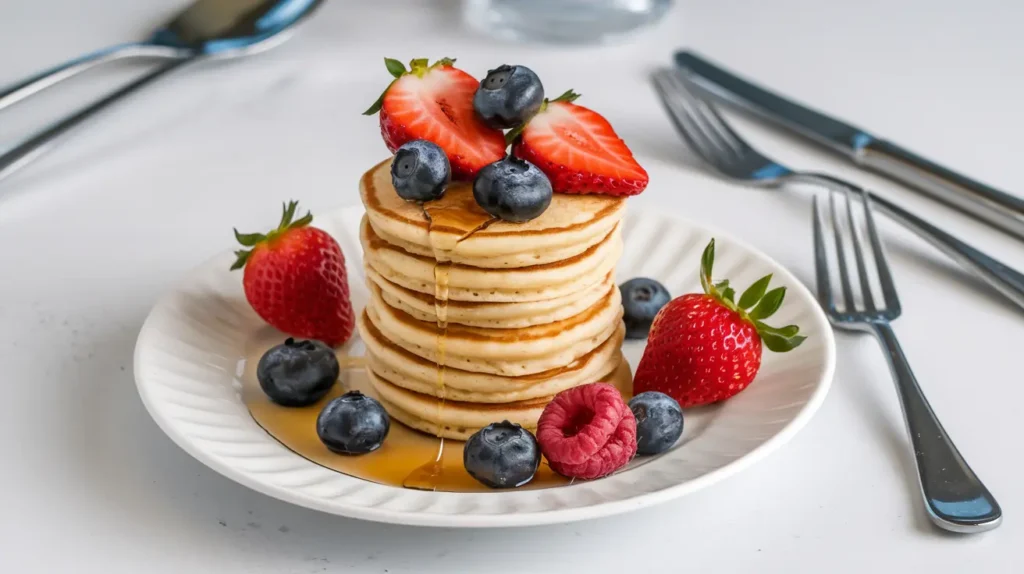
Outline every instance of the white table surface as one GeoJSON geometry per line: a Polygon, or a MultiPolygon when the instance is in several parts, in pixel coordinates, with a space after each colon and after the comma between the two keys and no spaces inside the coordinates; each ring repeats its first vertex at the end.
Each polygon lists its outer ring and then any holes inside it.
{"type": "MultiPolygon", "coordinates": [[[[645,76],[678,46],[689,45],[779,90],[852,120],[1011,192],[1024,193],[1020,137],[1024,123],[1024,4],[1008,0],[682,2],[664,22],[624,44],[603,48],[557,48],[498,43],[466,32],[457,20],[459,2],[333,0],[291,43],[245,62],[199,64],[182,70],[102,116],[35,164],[0,183],[0,439],[0,572],[232,573],[691,572],[1024,572],[1024,497],[1020,415],[1024,397],[1020,364],[1024,316],[919,240],[885,226],[906,315],[895,326],[923,386],[950,434],[1004,507],[1005,524],[993,532],[967,538],[939,533],[925,520],[897,401],[881,354],[871,338],[840,335],[836,383],[819,413],[794,440],[754,468],[695,495],[651,509],[587,523],[512,530],[432,530],[365,523],[317,513],[264,497],[215,474],[174,446],[149,419],[134,389],[131,358],[135,336],[151,305],[193,265],[232,245],[231,226],[250,231],[271,225],[281,200],[295,197],[317,212],[357,202],[357,176],[385,155],[375,120],[359,116],[389,80],[380,57],[453,57],[477,75],[503,62],[528,64],[554,93],[572,87],[610,119],[652,173],[651,187],[634,205],[673,211],[728,230],[772,255],[809,283],[813,275],[807,190],[768,193],[725,183],[698,171],[658,106],[645,76]]],[[[111,41],[137,38],[187,0],[5,0],[0,7],[0,84],[111,41]]],[[[792,140],[743,122],[754,140],[794,164],[832,170],[876,189],[1019,268],[1024,268],[1024,246],[904,189],[859,172],[792,140]]],[[[135,64],[110,66],[0,114],[0,148],[142,68],[135,64]]]]}

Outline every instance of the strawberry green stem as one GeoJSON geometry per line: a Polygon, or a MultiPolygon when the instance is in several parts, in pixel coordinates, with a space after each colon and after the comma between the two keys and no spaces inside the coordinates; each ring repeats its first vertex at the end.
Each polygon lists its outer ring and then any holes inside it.
{"type": "Polygon", "coordinates": [[[757,280],[741,294],[738,303],[735,298],[735,292],[726,279],[714,284],[712,275],[715,253],[715,240],[712,238],[701,257],[700,281],[704,292],[723,306],[738,314],[743,320],[753,326],[766,346],[774,352],[786,352],[799,346],[807,337],[798,334],[800,328],[795,325],[790,325],[780,328],[773,327],[763,322],[779,310],[785,297],[786,287],[779,287],[767,290],[772,278],[772,273],[757,280]]]}
{"type": "Polygon", "coordinates": [[[299,203],[294,200],[282,205],[282,216],[277,228],[265,234],[257,233],[243,234],[234,228],[235,239],[242,245],[251,249],[235,251],[236,260],[229,270],[236,270],[244,267],[255,247],[263,243],[271,242],[287,231],[307,226],[312,222],[314,216],[309,212],[299,220],[293,220],[299,203]]]}

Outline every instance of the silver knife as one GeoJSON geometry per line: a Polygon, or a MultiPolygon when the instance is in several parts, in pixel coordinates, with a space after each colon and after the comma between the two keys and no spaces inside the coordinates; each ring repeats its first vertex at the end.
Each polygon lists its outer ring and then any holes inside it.
{"type": "Polygon", "coordinates": [[[858,165],[883,174],[923,192],[928,196],[1024,240],[1024,199],[1008,194],[937,164],[887,140],[875,136],[864,130],[773,93],[731,73],[691,51],[683,50],[675,53],[676,66],[683,70],[697,87],[713,98],[738,107],[785,128],[846,157],[858,165]]]}

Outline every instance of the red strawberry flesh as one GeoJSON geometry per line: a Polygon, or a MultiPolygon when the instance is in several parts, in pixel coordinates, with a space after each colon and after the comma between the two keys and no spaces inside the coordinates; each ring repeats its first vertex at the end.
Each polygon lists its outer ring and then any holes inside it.
{"type": "Polygon", "coordinates": [[[648,183],[648,175],[633,157],[631,152],[606,119],[590,109],[565,101],[552,101],[528,123],[513,148],[513,154],[538,166],[550,178],[555,192],[580,194],[595,193],[622,196],[634,195],[643,191],[648,183]]]}
{"type": "Polygon", "coordinates": [[[506,145],[501,131],[487,127],[475,114],[472,101],[479,82],[467,73],[448,64],[437,64],[428,68],[415,67],[397,79],[389,86],[381,102],[380,119],[381,133],[387,147],[393,154],[402,144],[415,139],[429,140],[444,149],[450,161],[454,179],[470,180],[481,168],[504,157],[506,145]]]}

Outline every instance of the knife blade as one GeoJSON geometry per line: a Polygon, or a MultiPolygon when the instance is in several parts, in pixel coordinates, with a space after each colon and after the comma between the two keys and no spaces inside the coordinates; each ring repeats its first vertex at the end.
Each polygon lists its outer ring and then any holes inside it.
{"type": "Polygon", "coordinates": [[[976,218],[1024,241],[1024,200],[977,181],[938,164],[870,132],[772,92],[732,73],[692,51],[682,50],[675,53],[675,64],[696,87],[712,98],[746,111],[805,138],[822,147],[842,155],[856,164],[905,184],[961,212],[976,218]]]}

